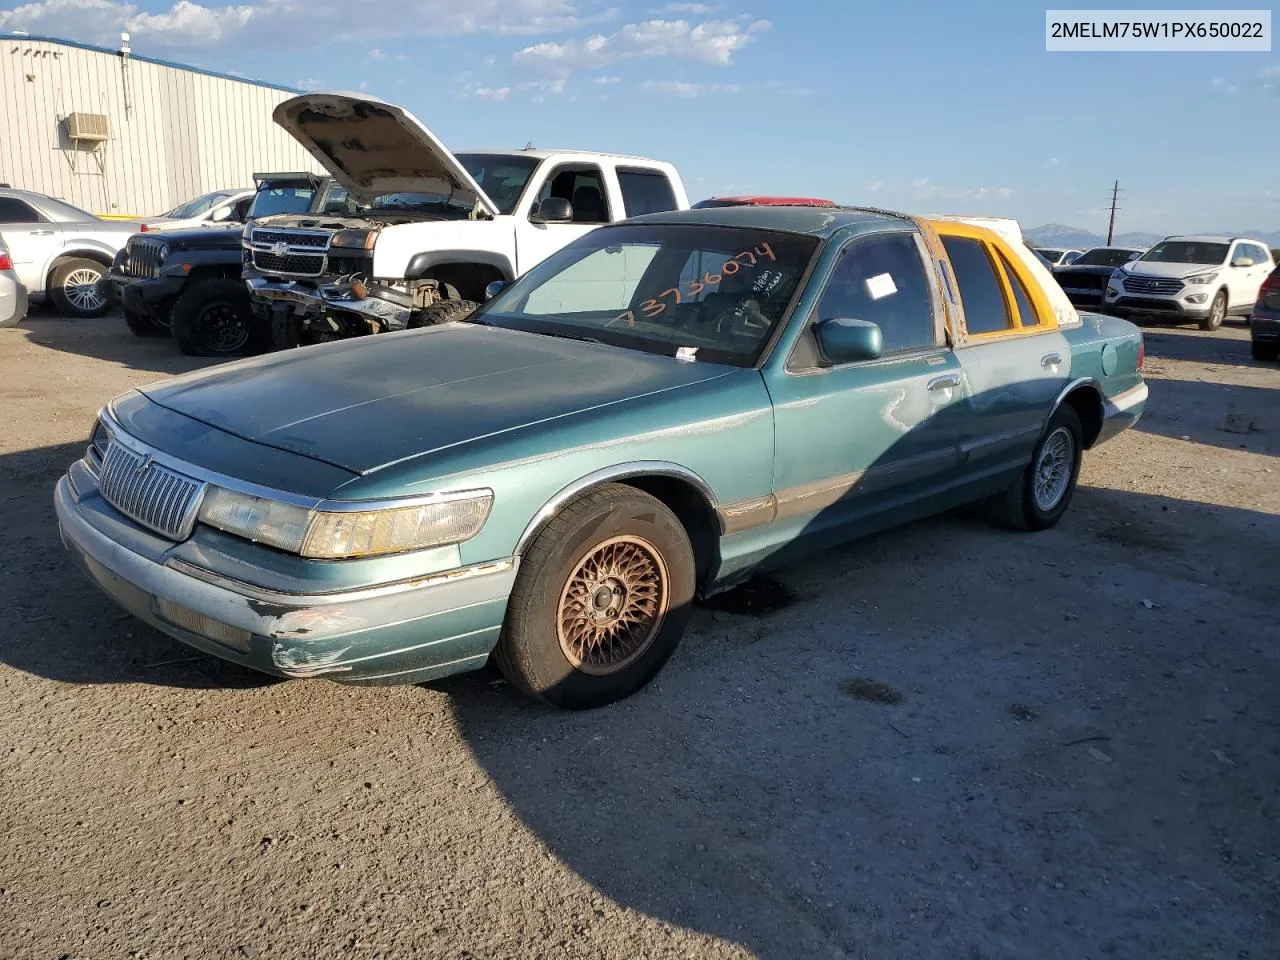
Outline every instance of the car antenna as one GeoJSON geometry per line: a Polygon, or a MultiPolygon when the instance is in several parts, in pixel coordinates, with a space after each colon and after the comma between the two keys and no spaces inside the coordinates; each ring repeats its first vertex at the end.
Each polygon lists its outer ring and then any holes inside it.
{"type": "Polygon", "coordinates": [[[527,151],[535,149],[532,141],[528,141],[523,149],[523,150],[527,151]]]}

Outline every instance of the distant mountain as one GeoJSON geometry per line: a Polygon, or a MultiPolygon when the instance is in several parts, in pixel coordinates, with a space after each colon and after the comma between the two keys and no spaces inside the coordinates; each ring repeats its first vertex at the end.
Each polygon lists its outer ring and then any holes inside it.
{"type": "MultiPolygon", "coordinates": [[[[1079,228],[1058,224],[1047,224],[1022,231],[1024,237],[1043,247],[1084,249],[1105,244],[1105,236],[1079,228]]],[[[1132,232],[1116,235],[1113,239],[1113,246],[1149,247],[1168,235],[1142,232],[1132,232]]],[[[1245,236],[1263,241],[1273,248],[1280,247],[1280,231],[1269,232],[1257,230],[1235,231],[1206,231],[1210,235],[1245,236]]]]}

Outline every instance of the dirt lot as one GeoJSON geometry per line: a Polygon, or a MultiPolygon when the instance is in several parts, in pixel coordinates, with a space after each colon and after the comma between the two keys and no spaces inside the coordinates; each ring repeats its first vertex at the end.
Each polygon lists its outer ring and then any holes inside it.
{"type": "Polygon", "coordinates": [[[1148,330],[1151,412],[1140,428],[1087,456],[1081,491],[1061,527],[1038,536],[1010,535],[967,513],[918,524],[784,573],[790,595],[770,614],[700,609],[693,633],[652,688],[614,709],[573,716],[530,705],[486,673],[425,687],[356,690],[321,681],[270,682],[192,652],[122,615],[73,570],[60,547],[49,496],[56,477],[81,452],[94,411],[116,392],[194,366],[166,342],[135,341],[116,318],[77,324],[42,315],[0,335],[0,787],[0,957],[30,960],[142,958],[527,957],[992,958],[1277,958],[1280,941],[1280,458],[1280,367],[1252,363],[1244,331],[1148,330]],[[1257,422],[1249,434],[1222,430],[1229,412],[1257,422]]]}

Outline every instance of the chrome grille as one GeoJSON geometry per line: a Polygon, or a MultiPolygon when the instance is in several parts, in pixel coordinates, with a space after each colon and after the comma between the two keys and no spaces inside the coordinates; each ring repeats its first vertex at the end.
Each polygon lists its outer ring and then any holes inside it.
{"type": "Polygon", "coordinates": [[[126,254],[122,267],[122,272],[128,276],[143,278],[152,278],[160,275],[164,245],[165,244],[132,237],[126,244],[126,254]]]}
{"type": "Polygon", "coordinates": [[[293,253],[279,254],[253,249],[253,263],[255,268],[264,273],[275,273],[310,277],[319,276],[325,272],[327,258],[321,254],[313,254],[305,255],[293,253]]]}
{"type": "Polygon", "coordinates": [[[169,539],[184,540],[191,534],[205,484],[151,461],[151,457],[134,453],[114,439],[109,443],[99,476],[100,492],[104,499],[123,514],[169,539]]]}
{"type": "Polygon", "coordinates": [[[1123,282],[1125,293],[1142,294],[1169,295],[1177,293],[1182,290],[1184,285],[1181,280],[1174,278],[1164,278],[1129,276],[1124,278],[1123,282]]]}
{"type": "Polygon", "coordinates": [[[292,247],[301,247],[321,249],[327,249],[330,244],[330,235],[323,233],[307,233],[265,229],[256,229],[252,231],[251,242],[255,244],[271,245],[277,243],[284,243],[292,247]]]}

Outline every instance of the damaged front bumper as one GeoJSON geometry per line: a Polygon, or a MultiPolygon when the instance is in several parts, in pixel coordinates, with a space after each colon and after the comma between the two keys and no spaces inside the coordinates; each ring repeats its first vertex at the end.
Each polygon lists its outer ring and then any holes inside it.
{"type": "Polygon", "coordinates": [[[334,282],[288,280],[249,275],[245,281],[254,300],[270,306],[283,306],[306,317],[322,317],[334,311],[354,314],[388,331],[407,329],[413,306],[412,299],[408,294],[385,285],[370,281],[334,282]]]}
{"type": "Polygon", "coordinates": [[[80,460],[57,483],[54,500],[61,536],[70,554],[91,580],[126,610],[171,637],[207,653],[277,677],[323,677],[354,684],[415,683],[482,667],[497,641],[519,561],[513,558],[437,573],[410,580],[350,590],[310,594],[282,593],[261,588],[172,557],[162,546],[149,555],[131,546],[125,534],[137,526],[113,509],[98,493],[96,476],[80,460]]]}

